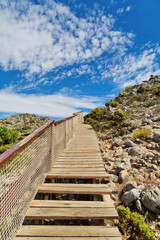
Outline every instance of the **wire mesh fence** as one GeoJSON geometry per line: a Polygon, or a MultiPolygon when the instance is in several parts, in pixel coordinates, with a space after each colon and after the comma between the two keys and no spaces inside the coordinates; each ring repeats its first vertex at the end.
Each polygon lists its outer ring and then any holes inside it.
{"type": "Polygon", "coordinates": [[[29,207],[37,192],[39,186],[43,183],[45,178],[47,174],[51,169],[52,165],[54,161],[65,148],[68,141],[72,137],[78,126],[82,120],[82,115],[83,114],[79,113],[72,118],[68,119],[56,125],[53,124],[46,129],[38,136],[32,141],[12,157],[5,163],[0,167],[0,240],[11,240],[15,236],[23,221],[26,213],[29,207]]]}

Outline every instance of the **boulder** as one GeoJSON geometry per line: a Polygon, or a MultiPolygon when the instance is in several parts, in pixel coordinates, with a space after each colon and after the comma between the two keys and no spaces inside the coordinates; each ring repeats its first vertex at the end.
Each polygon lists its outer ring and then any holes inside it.
{"type": "Polygon", "coordinates": [[[114,140],[114,141],[112,145],[112,148],[113,146],[118,147],[122,145],[122,140],[121,139],[118,139],[114,140]]]}
{"type": "Polygon", "coordinates": [[[127,192],[128,191],[129,191],[137,186],[137,183],[135,181],[131,181],[129,182],[125,185],[123,189],[123,193],[127,192]]]}
{"type": "Polygon", "coordinates": [[[133,156],[137,156],[141,154],[141,152],[138,147],[131,147],[128,152],[129,155],[133,156]]]}
{"type": "Polygon", "coordinates": [[[124,170],[122,170],[119,174],[119,182],[121,183],[125,181],[123,180],[126,180],[129,176],[129,175],[128,171],[124,170]]]}
{"type": "Polygon", "coordinates": [[[135,202],[139,197],[141,193],[144,189],[145,188],[143,184],[141,184],[135,188],[131,189],[131,190],[126,192],[122,195],[121,199],[124,205],[127,206],[133,202],[135,202]]]}
{"type": "Polygon", "coordinates": [[[135,144],[133,141],[129,140],[125,140],[124,143],[124,147],[134,147],[135,145],[135,144]]]}
{"type": "Polygon", "coordinates": [[[117,176],[114,174],[109,174],[109,180],[115,183],[119,182],[118,181],[118,176],[117,176]]]}
{"type": "Polygon", "coordinates": [[[152,120],[154,122],[160,121],[160,116],[155,116],[157,117],[153,117],[152,120]]]}
{"type": "Polygon", "coordinates": [[[121,199],[124,205],[127,206],[138,199],[140,195],[141,192],[136,188],[135,188],[131,189],[131,190],[126,192],[123,194],[121,199]]]}
{"type": "Polygon", "coordinates": [[[114,193],[118,193],[119,191],[116,185],[114,184],[116,183],[114,183],[111,181],[107,184],[108,186],[112,191],[114,193]]]}
{"type": "Polygon", "coordinates": [[[142,198],[142,200],[141,198],[142,202],[146,209],[150,210],[151,211],[156,214],[160,214],[160,190],[157,186],[155,189],[149,192],[146,192],[142,198]]]}
{"type": "Polygon", "coordinates": [[[119,172],[123,170],[127,170],[127,171],[131,169],[131,165],[129,160],[127,158],[127,160],[119,165],[118,164],[117,171],[119,172]]]}
{"type": "Polygon", "coordinates": [[[153,135],[153,140],[156,142],[160,142],[160,132],[155,132],[153,135]]]}

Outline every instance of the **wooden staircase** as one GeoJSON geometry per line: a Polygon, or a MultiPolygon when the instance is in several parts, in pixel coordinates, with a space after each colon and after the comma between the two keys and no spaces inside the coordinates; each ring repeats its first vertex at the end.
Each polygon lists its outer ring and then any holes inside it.
{"type": "Polygon", "coordinates": [[[94,132],[90,126],[82,124],[74,136],[69,142],[66,149],[62,153],[55,163],[50,173],[48,174],[47,179],[50,179],[51,183],[45,183],[41,185],[38,191],[39,193],[44,194],[44,200],[34,200],[31,205],[26,214],[26,220],[35,220],[35,225],[23,225],[14,240],[120,240],[121,236],[117,227],[106,227],[103,220],[108,219],[117,219],[118,217],[116,210],[115,210],[113,202],[110,197],[112,193],[106,184],[100,184],[98,179],[107,179],[108,177],[105,171],[99,148],[98,141],[94,132]],[[52,200],[53,194],[63,194],[82,195],[93,196],[93,200],[88,201],[52,200]],[[82,224],[76,225],[55,225],[54,220],[95,220],[95,226],[82,226],[82,224]],[[74,179],[80,180],[89,179],[88,181],[94,180],[91,183],[62,183],[62,180],[70,179],[74,182],[74,179]],[[44,220],[53,222],[53,225],[42,225],[44,220]],[[58,179],[62,179],[59,184],[58,179]]]}

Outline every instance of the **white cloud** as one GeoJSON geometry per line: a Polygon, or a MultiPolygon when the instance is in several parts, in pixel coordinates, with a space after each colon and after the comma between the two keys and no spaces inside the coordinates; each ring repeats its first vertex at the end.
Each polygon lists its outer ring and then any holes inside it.
{"type": "Polygon", "coordinates": [[[0,65],[5,70],[27,70],[27,76],[37,73],[42,73],[44,74],[56,68],[56,67],[70,65],[74,63],[80,63],[88,59],[93,59],[99,56],[106,51],[117,51],[121,48],[125,51],[127,45],[132,43],[130,34],[121,32],[114,31],[114,19],[110,16],[106,16],[99,12],[95,17],[94,13],[93,16],[89,14],[86,18],[78,18],[71,12],[70,8],[54,1],[47,1],[42,5],[34,4],[29,1],[21,0],[17,2],[15,0],[11,1],[7,0],[0,3],[0,23],[0,65]]]}
{"type": "Polygon", "coordinates": [[[117,13],[121,14],[122,13],[126,10],[123,8],[119,8],[117,11],[117,13]]]}
{"type": "Polygon", "coordinates": [[[120,88],[122,88],[129,85],[132,85],[140,83],[144,80],[147,80],[151,74],[157,75],[160,74],[160,69],[159,65],[156,60],[157,56],[157,48],[154,49],[150,48],[152,49],[147,49],[143,51],[138,55],[131,53],[130,54],[119,57],[120,56],[114,56],[114,58],[112,58],[112,62],[106,66],[106,70],[102,72],[102,78],[104,79],[108,78],[112,78],[115,83],[117,83],[120,88]]]}
{"type": "Polygon", "coordinates": [[[129,6],[125,8],[120,8],[116,11],[118,14],[122,14],[122,13],[131,11],[131,6],[129,6]]]}
{"type": "Polygon", "coordinates": [[[131,6],[129,6],[125,9],[127,12],[131,11],[131,6]]]}
{"type": "Polygon", "coordinates": [[[20,94],[10,93],[3,90],[1,90],[0,93],[0,112],[26,113],[38,114],[46,116],[56,117],[57,118],[61,118],[66,117],[71,115],[75,112],[79,111],[83,109],[87,109],[89,110],[101,105],[102,105],[102,98],[92,97],[92,96],[70,97],[61,94],[49,95],[34,95],[20,94]]]}

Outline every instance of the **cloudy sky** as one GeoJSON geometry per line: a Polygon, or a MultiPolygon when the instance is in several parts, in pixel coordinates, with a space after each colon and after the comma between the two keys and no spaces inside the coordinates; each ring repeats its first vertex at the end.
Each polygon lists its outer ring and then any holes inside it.
{"type": "Polygon", "coordinates": [[[44,116],[49,116],[55,119],[63,118],[71,115],[75,112],[82,110],[86,113],[98,106],[103,106],[103,104],[113,98],[123,89],[127,86],[137,84],[148,79],[151,74],[156,75],[160,75],[160,65],[159,60],[160,56],[160,0],[98,0],[100,1],[91,0],[0,0],[0,78],[1,82],[0,89],[0,118],[5,117],[14,113],[33,113],[44,116]]]}

